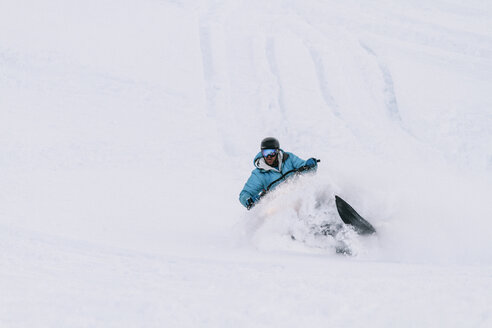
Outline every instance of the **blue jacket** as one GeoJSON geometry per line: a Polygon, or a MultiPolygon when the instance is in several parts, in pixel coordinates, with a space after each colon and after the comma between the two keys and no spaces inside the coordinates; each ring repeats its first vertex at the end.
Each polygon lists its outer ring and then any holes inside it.
{"type": "MultiPolygon", "coordinates": [[[[280,150],[278,157],[280,165],[278,169],[267,165],[260,151],[256,156],[253,161],[256,168],[253,170],[251,175],[240,194],[239,199],[242,204],[247,207],[247,201],[250,197],[255,201],[257,201],[259,197],[259,193],[264,190],[267,190],[268,186],[274,181],[282,177],[282,175],[291,170],[297,169],[306,165],[306,162],[295,155],[291,153],[280,150]]],[[[284,180],[282,179],[270,187],[270,190],[274,188],[284,180]]]]}

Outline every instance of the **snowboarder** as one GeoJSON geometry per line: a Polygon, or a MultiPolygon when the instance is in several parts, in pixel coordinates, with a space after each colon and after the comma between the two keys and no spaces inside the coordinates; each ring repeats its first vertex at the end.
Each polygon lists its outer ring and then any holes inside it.
{"type": "Polygon", "coordinates": [[[317,159],[311,158],[305,161],[293,154],[280,149],[279,141],[272,137],[267,137],[261,141],[261,151],[255,156],[254,161],[255,168],[240,194],[239,199],[242,205],[249,209],[260,199],[260,193],[267,191],[273,188],[289,176],[288,172],[304,167],[311,169],[317,169],[317,159]]]}

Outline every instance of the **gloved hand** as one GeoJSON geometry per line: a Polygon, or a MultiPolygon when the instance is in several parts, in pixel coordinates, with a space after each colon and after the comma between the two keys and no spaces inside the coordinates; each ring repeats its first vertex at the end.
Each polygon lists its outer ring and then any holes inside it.
{"type": "Polygon", "coordinates": [[[246,206],[248,210],[252,208],[259,199],[264,195],[265,191],[264,189],[263,191],[256,195],[254,195],[246,200],[246,206]]]}
{"type": "Polygon", "coordinates": [[[254,206],[254,202],[252,198],[251,197],[246,200],[246,205],[247,205],[246,207],[248,210],[254,206]]]}
{"type": "Polygon", "coordinates": [[[317,166],[317,160],[314,158],[309,158],[306,162],[306,166],[308,166],[312,168],[316,168],[317,166]]]}

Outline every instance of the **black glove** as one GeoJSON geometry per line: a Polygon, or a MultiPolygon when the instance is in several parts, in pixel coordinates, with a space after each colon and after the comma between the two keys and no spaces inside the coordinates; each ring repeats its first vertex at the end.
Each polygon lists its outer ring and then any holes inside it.
{"type": "Polygon", "coordinates": [[[248,210],[252,208],[254,206],[254,202],[252,198],[251,197],[247,199],[246,202],[247,206],[246,206],[248,210]]]}

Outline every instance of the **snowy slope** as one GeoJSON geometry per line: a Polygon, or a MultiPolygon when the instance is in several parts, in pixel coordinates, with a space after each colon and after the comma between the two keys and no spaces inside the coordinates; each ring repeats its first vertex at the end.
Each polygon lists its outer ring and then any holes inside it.
{"type": "Polygon", "coordinates": [[[414,326],[489,327],[492,323],[492,250],[492,201],[492,7],[488,1],[282,1],[56,1],[4,1],[0,3],[0,292],[0,323],[2,327],[225,327],[414,326]],[[338,256],[329,244],[298,244],[286,233],[296,228],[299,215],[314,216],[316,198],[330,199],[334,193],[341,195],[376,226],[379,236],[356,242],[357,256],[338,256]],[[287,185],[249,213],[236,200],[252,168],[252,160],[264,136],[277,136],[283,148],[304,157],[322,158],[317,174],[287,185]]]}

